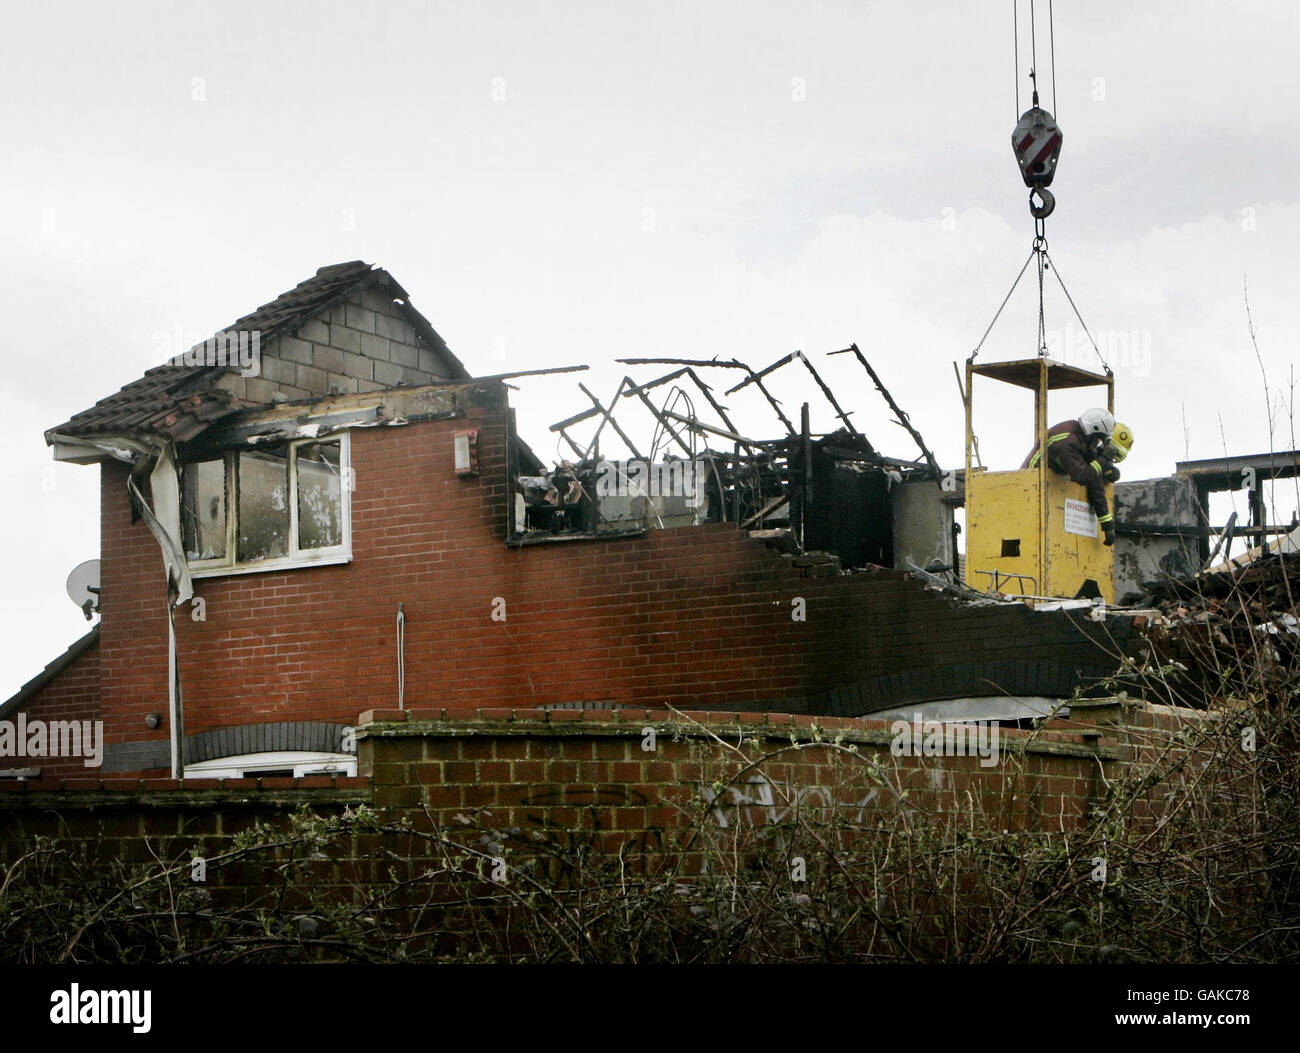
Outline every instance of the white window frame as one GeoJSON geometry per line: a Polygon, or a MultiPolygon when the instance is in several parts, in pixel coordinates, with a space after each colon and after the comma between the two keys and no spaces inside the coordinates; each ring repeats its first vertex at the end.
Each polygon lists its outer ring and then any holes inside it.
{"type": "Polygon", "coordinates": [[[314,751],[274,751],[224,757],[186,764],[184,774],[186,778],[236,778],[257,777],[259,772],[293,768],[293,779],[317,775],[356,776],[357,760],[356,755],[314,751]]]}
{"type": "Polygon", "coordinates": [[[238,450],[226,451],[222,456],[225,472],[226,512],[226,556],[214,559],[187,560],[191,576],[197,578],[268,572],[300,567],[343,564],[352,561],[351,507],[352,477],[350,454],[350,433],[345,430],[335,434],[293,440],[284,444],[288,449],[289,554],[282,556],[242,563],[237,561],[239,504],[236,467],[238,450]],[[340,475],[342,544],[327,548],[298,550],[298,505],[297,448],[334,441],[340,444],[340,475]]]}

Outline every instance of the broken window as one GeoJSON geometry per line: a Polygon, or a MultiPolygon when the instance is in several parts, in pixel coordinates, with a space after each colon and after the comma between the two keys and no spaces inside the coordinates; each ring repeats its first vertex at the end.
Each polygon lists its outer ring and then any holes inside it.
{"type": "Polygon", "coordinates": [[[290,512],[288,499],[289,487],[289,450],[250,450],[237,454],[238,515],[239,525],[238,561],[243,562],[262,560],[288,555],[289,546],[290,512]]]}
{"type": "Polygon", "coordinates": [[[300,549],[316,549],[333,547],[342,543],[342,500],[341,452],[339,442],[315,442],[299,446],[296,451],[298,508],[298,544],[300,549]]]}
{"type": "Polygon", "coordinates": [[[335,561],[349,555],[347,489],[342,482],[349,470],[347,434],[327,440],[310,440],[231,452],[220,458],[192,462],[182,467],[182,539],[187,557],[199,572],[251,568],[260,569],[301,562],[335,561]]]}
{"type": "Polygon", "coordinates": [[[226,482],[226,462],[223,458],[187,465],[182,474],[182,493],[181,510],[183,543],[187,560],[223,559],[227,553],[226,482]]]}

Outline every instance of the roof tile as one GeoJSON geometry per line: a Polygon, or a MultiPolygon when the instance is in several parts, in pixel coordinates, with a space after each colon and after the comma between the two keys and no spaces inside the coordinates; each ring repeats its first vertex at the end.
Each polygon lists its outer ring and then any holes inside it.
{"type": "MultiPolygon", "coordinates": [[[[46,442],[52,445],[55,434],[70,436],[109,435],[154,432],[182,442],[204,430],[210,423],[244,407],[217,383],[222,375],[237,369],[236,365],[193,366],[166,364],[149,369],[142,377],[46,432],[46,442]]],[[[346,297],[356,287],[383,272],[360,260],[321,267],[315,275],[219,331],[258,331],[262,341],[296,330],[312,317],[346,297]]],[[[390,279],[395,294],[401,296],[407,308],[438,343],[455,369],[467,378],[468,374],[409,302],[404,290],[390,279]]]]}

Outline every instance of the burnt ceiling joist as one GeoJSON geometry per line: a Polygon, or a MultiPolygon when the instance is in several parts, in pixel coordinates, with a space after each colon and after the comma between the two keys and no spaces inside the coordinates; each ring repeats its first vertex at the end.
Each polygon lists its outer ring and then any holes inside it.
{"type": "MultiPolygon", "coordinates": [[[[584,384],[577,385],[588,406],[550,426],[572,452],[574,461],[563,461],[556,470],[568,491],[591,486],[606,462],[599,447],[607,426],[637,462],[665,464],[683,460],[706,463],[709,492],[702,515],[752,526],[786,522],[800,539],[814,516],[841,515],[817,507],[815,490],[824,484],[823,502],[832,500],[832,492],[850,493],[852,473],[881,472],[885,490],[899,480],[938,479],[942,472],[931,450],[856,343],[836,354],[854,354],[899,425],[907,431],[922,454],[915,461],[886,456],[854,422],[854,410],[841,400],[809,356],[798,349],[758,370],[737,359],[664,357],[618,359],[633,371],[623,376],[611,398],[604,400],[584,384]],[[768,385],[782,368],[798,363],[807,371],[841,426],[836,432],[817,436],[811,431],[806,403],[797,429],[768,385]],[[723,368],[739,375],[725,395],[753,389],[760,393],[773,414],[777,437],[739,425],[704,371],[723,368]],[[640,404],[654,422],[654,433],[647,443],[620,411],[627,399],[640,404]],[[668,371],[643,379],[636,376],[636,367],[668,367],[668,371]],[[834,483],[827,472],[847,473],[834,483]]],[[[561,489],[549,478],[527,482],[542,494],[561,489]]],[[[597,530],[604,512],[596,507],[582,522],[597,530]]],[[[580,518],[577,510],[564,515],[565,524],[580,518]]],[[[556,519],[543,509],[532,518],[556,519]]]]}
{"type": "Polygon", "coordinates": [[[577,386],[587,405],[549,427],[573,452],[573,460],[561,460],[552,471],[515,476],[512,538],[532,541],[623,536],[630,530],[668,529],[728,522],[792,558],[815,560],[807,566],[848,569],[895,564],[894,514],[904,485],[941,478],[940,467],[921,435],[856,344],[842,352],[856,355],[897,424],[908,431],[921,456],[908,460],[885,455],[855,422],[866,418],[832,388],[822,368],[799,349],[757,370],[737,359],[647,358],[617,360],[629,368],[610,398],[603,399],[583,383],[577,386]],[[834,431],[813,433],[809,402],[802,400],[796,429],[773,391],[789,391],[791,376],[772,379],[788,365],[806,370],[817,390],[807,394],[828,405],[838,424],[834,431]],[[770,419],[761,408],[744,418],[726,403],[726,396],[756,390],[772,412],[770,419]],[[630,460],[601,450],[601,438],[617,434],[616,448],[630,450],[630,460]],[[729,386],[712,383],[715,369],[730,370],[729,386]],[[658,367],[647,378],[639,367],[658,367]]]}
{"type": "Polygon", "coordinates": [[[896,422],[907,430],[921,451],[926,462],[936,481],[940,478],[942,473],[937,461],[920,434],[911,423],[909,416],[896,402],[856,343],[848,348],[829,354],[833,355],[853,353],[857,359],[867,372],[875,386],[895,414],[896,422]]]}
{"type": "MultiPolygon", "coordinates": [[[[603,406],[590,392],[583,390],[595,407],[551,426],[567,438],[565,429],[601,414],[613,425],[613,411],[622,398],[637,397],[675,444],[690,456],[690,447],[674,424],[697,434],[717,436],[749,449],[772,446],[779,442],[746,437],[699,372],[705,369],[729,369],[745,374],[724,392],[730,396],[751,387],[761,393],[793,444],[810,440],[804,429],[795,427],[765,382],[784,367],[797,362],[804,366],[844,429],[833,443],[824,440],[824,451],[835,458],[916,472],[919,463],[885,456],[853,421],[854,410],[845,407],[806,353],[798,349],[757,370],[739,359],[667,357],[617,359],[618,363],[630,366],[671,366],[673,371],[640,383],[626,376],[608,407],[603,406]],[[701,421],[692,408],[687,415],[670,408],[672,402],[686,388],[678,385],[662,408],[654,405],[650,392],[679,381],[687,381],[705,398],[721,425],[701,421]]],[[[856,343],[831,355],[854,354],[893,415],[894,422],[906,430],[920,451],[924,474],[938,481],[942,472],[935,455],[856,343]]],[[[617,429],[626,444],[636,452],[622,429],[617,429]]],[[[595,450],[595,442],[584,451],[590,456],[595,450]]]]}

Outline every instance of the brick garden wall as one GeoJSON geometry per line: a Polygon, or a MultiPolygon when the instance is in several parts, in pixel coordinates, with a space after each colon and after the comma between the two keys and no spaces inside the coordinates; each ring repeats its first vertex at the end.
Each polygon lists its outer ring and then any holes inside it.
{"type": "Polygon", "coordinates": [[[453,827],[459,815],[487,811],[490,826],[606,832],[610,843],[673,829],[701,801],[712,801],[714,814],[742,822],[768,822],[761,782],[790,789],[789,801],[777,793],[770,805],[780,811],[799,800],[837,809],[896,806],[906,793],[909,808],[938,811],[977,806],[992,829],[1070,830],[1103,786],[1199,715],[1190,711],[1100,700],[1036,731],[1001,729],[997,762],[985,767],[978,757],[892,756],[893,731],[887,722],[753,713],[691,713],[637,710],[540,713],[485,709],[467,715],[445,710],[379,711],[367,714],[358,730],[359,778],[200,780],[137,779],[126,777],[0,781],[0,847],[24,832],[100,840],[108,857],[143,858],[142,840],[163,837],[176,849],[188,838],[212,855],[254,815],[280,819],[303,802],[322,809],[369,802],[384,818],[453,827]],[[777,753],[733,785],[742,799],[737,814],[735,793],[708,798],[712,782],[737,767],[737,755],[725,745],[755,739],[762,753],[777,753]],[[858,760],[834,750],[827,743],[857,748],[858,760]],[[655,729],[650,749],[645,729],[655,729]]]}
{"type": "MultiPolygon", "coordinates": [[[[212,861],[201,887],[202,909],[273,912],[278,929],[300,909],[329,915],[330,904],[367,905],[396,881],[407,882],[389,908],[439,901],[431,875],[448,861],[441,844],[419,837],[431,833],[480,854],[495,854],[506,838],[511,867],[557,846],[592,864],[630,867],[679,861],[687,881],[707,870],[708,846],[799,817],[839,824],[851,840],[823,844],[832,856],[896,827],[901,812],[962,836],[1025,832],[1072,833],[1080,828],[1090,805],[1139,758],[1197,715],[1106,700],[1080,707],[1071,720],[1030,731],[1003,730],[996,764],[985,767],[978,757],[893,756],[893,729],[884,722],[741,713],[599,712],[431,711],[369,713],[358,731],[361,777],[170,782],[128,779],[0,782],[0,864],[11,865],[41,835],[52,837],[74,862],[59,862],[104,885],[96,895],[108,904],[136,865],[171,863],[174,895],[193,892],[191,855],[212,861]],[[323,817],[367,805],[387,829],[355,831],[325,843],[323,854],[301,844],[282,847],[297,808],[323,817]],[[267,825],[262,840],[283,843],[267,852],[237,856],[241,838],[255,822],[267,825]],[[283,891],[284,866],[292,856],[305,883],[283,891]],[[744,757],[729,747],[743,742],[744,757]]],[[[424,908],[419,925],[427,932],[454,927],[455,896],[446,908],[424,908]]],[[[830,856],[808,859],[809,868],[833,866],[830,856]]],[[[920,903],[928,896],[921,872],[920,903]]],[[[28,880],[39,859],[21,872],[28,880]]],[[[64,869],[44,882],[68,878],[64,869]]]]}
{"type": "MultiPolygon", "coordinates": [[[[1037,732],[1002,730],[997,761],[985,767],[978,757],[892,756],[892,726],[881,721],[753,713],[674,714],[667,711],[621,710],[616,713],[557,711],[543,714],[489,709],[470,717],[448,711],[373,712],[360,729],[360,768],[373,776],[375,807],[430,817],[442,827],[454,827],[459,814],[488,812],[493,826],[562,830],[585,827],[602,831],[607,847],[674,829],[707,801],[717,822],[765,824],[801,804],[853,815],[899,805],[939,811],[976,806],[998,829],[1074,829],[1100,785],[1098,761],[1113,768],[1122,757],[1119,728],[1100,723],[1059,723],[1037,732]],[[719,792],[711,786],[765,754],[774,754],[719,792]],[[758,746],[741,756],[724,745],[753,740],[758,746]],[[856,758],[829,744],[857,748],[856,758]]],[[[1110,720],[1117,706],[1096,707],[1110,720]]]]}

